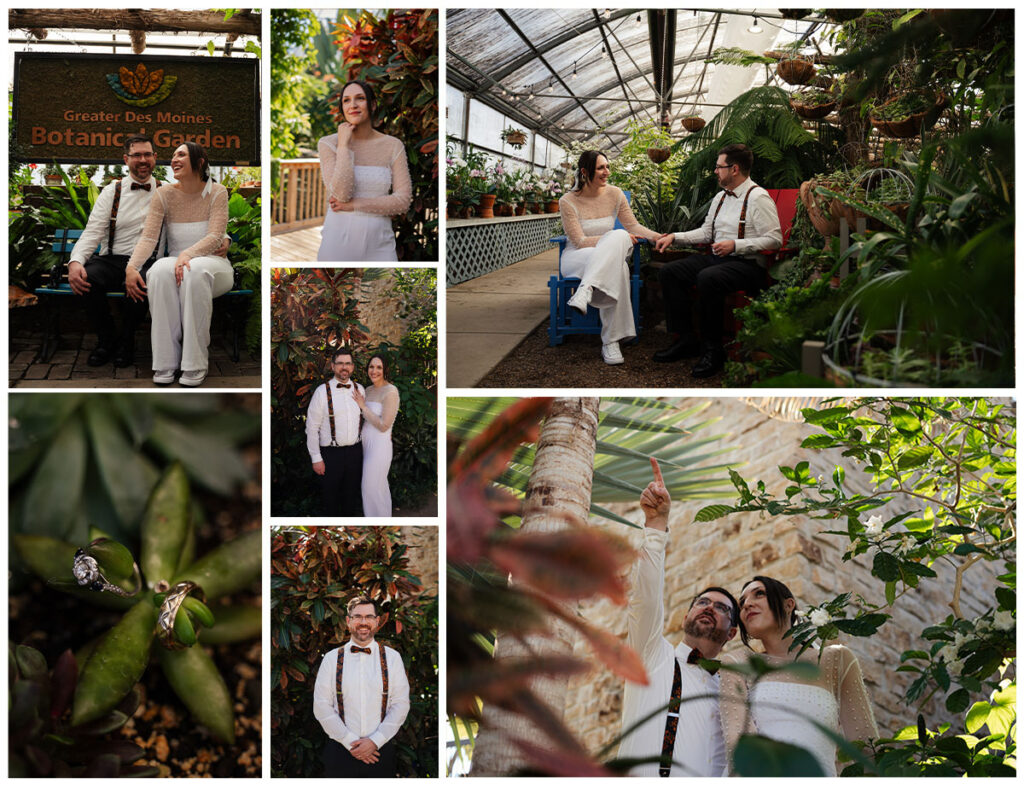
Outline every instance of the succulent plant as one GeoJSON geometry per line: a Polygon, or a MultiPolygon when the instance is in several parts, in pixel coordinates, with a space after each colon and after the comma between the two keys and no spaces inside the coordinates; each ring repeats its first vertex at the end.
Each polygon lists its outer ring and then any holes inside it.
{"type": "MultiPolygon", "coordinates": [[[[197,721],[224,743],[234,742],[233,700],[212,659],[198,643],[228,643],[260,635],[261,610],[247,606],[216,606],[212,612],[201,600],[211,601],[247,587],[259,577],[261,565],[260,531],[252,531],[223,544],[196,561],[188,479],[182,467],[175,463],[165,472],[152,493],[143,518],[138,568],[129,550],[92,528],[93,542],[83,548],[49,537],[25,534],[14,534],[14,546],[26,565],[52,587],[100,605],[125,610],[124,616],[106,634],[85,644],[78,654],[82,664],[71,707],[71,727],[87,727],[109,714],[128,696],[144,673],[154,651],[167,680],[197,721]],[[184,581],[195,583],[198,589],[179,610],[173,632],[174,649],[165,648],[156,640],[158,611],[162,598],[157,595],[184,581]],[[128,592],[139,589],[129,597],[81,586],[71,572],[78,550],[94,559],[104,579],[128,592]]],[[[91,573],[85,582],[96,585],[91,573]]]]}
{"type": "Polygon", "coordinates": [[[106,735],[120,728],[134,714],[139,702],[138,690],[132,689],[116,707],[90,722],[76,726],[71,725],[69,711],[78,676],[78,667],[74,654],[68,649],[59,657],[52,671],[48,669],[44,656],[34,648],[10,643],[9,651],[9,776],[13,778],[46,776],[61,777],[85,777],[154,776],[158,768],[132,765],[146,753],[143,748],[131,742],[107,739],[106,735]]]}

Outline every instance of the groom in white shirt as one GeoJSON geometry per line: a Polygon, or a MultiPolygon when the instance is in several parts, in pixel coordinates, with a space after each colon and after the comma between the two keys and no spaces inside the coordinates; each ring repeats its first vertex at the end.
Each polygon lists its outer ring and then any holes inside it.
{"type": "Polygon", "coordinates": [[[351,637],[342,647],[329,651],[324,657],[317,675],[314,691],[314,715],[328,736],[324,752],[325,776],[359,778],[396,777],[395,745],[390,743],[401,727],[410,709],[409,687],[401,656],[396,651],[373,640],[380,621],[375,604],[366,597],[356,597],[348,603],[347,624],[351,637]]]}
{"type": "Polygon", "coordinates": [[[641,655],[650,681],[647,687],[627,682],[624,691],[622,727],[623,733],[660,707],[670,706],[631,731],[621,742],[618,755],[621,760],[661,758],[661,762],[648,762],[631,767],[630,776],[725,776],[727,760],[719,713],[719,681],[714,664],[700,661],[716,659],[723,645],[737,634],[738,604],[729,592],[719,587],[706,587],[692,602],[684,622],[682,641],[675,647],[663,636],[664,612],[665,551],[671,501],[656,461],[652,458],[655,480],[644,490],[640,501],[645,517],[644,544],[631,576],[627,643],[641,655]]]}
{"type": "Polygon", "coordinates": [[[364,387],[349,379],[355,368],[351,349],[343,347],[333,352],[331,359],[333,378],[315,390],[308,407],[306,425],[307,449],[311,457],[313,472],[320,477],[323,515],[327,517],[363,517],[361,484],[362,476],[363,454],[360,438],[361,411],[352,394],[354,389],[365,395],[364,387]]]}

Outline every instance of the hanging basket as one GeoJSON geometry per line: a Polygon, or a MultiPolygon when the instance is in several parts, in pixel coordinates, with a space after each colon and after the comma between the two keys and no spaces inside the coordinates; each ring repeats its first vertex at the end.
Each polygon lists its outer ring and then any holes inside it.
{"type": "Polygon", "coordinates": [[[702,117],[696,116],[682,117],[681,124],[684,130],[693,133],[700,131],[705,127],[706,122],[702,117]]]}
{"type": "MultiPolygon", "coordinates": [[[[896,138],[910,138],[918,136],[924,128],[925,117],[934,109],[938,109],[940,113],[946,104],[946,97],[942,94],[938,94],[935,98],[934,106],[928,107],[896,120],[888,120],[878,116],[882,114],[884,109],[902,98],[902,95],[894,96],[876,109],[878,115],[873,111],[869,118],[872,126],[884,135],[896,138]]],[[[938,119],[938,113],[928,127],[930,129],[938,119]]]]}
{"type": "Polygon", "coordinates": [[[818,104],[804,103],[798,95],[790,95],[789,103],[794,112],[801,117],[807,119],[815,120],[823,118],[835,110],[837,103],[834,99],[826,103],[818,104]]]}
{"type": "Polygon", "coordinates": [[[646,152],[649,158],[653,163],[658,164],[665,163],[671,155],[671,151],[666,148],[649,147],[646,152]]]}
{"type": "Polygon", "coordinates": [[[824,197],[817,194],[815,190],[819,183],[813,179],[800,184],[799,196],[807,211],[809,218],[816,229],[826,238],[838,235],[840,227],[838,207],[840,203],[834,199],[828,200],[824,197]]]}
{"type": "Polygon", "coordinates": [[[865,9],[827,9],[823,12],[829,20],[840,24],[844,22],[851,21],[858,18],[864,14],[865,9]]]}
{"type": "Polygon", "coordinates": [[[518,130],[508,132],[505,136],[505,141],[511,146],[518,149],[525,145],[527,138],[526,133],[518,130]]]}
{"type": "Polygon", "coordinates": [[[799,57],[790,57],[779,61],[776,68],[778,75],[786,82],[793,85],[804,85],[809,83],[815,76],[816,70],[810,59],[799,57]]]}

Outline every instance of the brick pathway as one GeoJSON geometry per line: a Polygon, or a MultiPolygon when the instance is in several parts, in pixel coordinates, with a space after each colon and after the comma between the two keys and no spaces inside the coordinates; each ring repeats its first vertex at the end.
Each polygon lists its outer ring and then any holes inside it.
{"type": "MultiPolygon", "coordinates": [[[[9,387],[134,387],[158,389],[152,384],[151,357],[148,329],[140,328],[136,337],[136,365],[131,367],[115,368],[112,363],[96,368],[88,366],[86,361],[95,344],[95,336],[78,334],[64,333],[56,350],[47,362],[37,362],[36,357],[41,341],[41,334],[19,331],[12,335],[10,343],[9,387]]],[[[261,384],[261,368],[259,359],[252,359],[243,347],[237,364],[230,360],[228,338],[214,334],[210,349],[210,364],[207,379],[199,389],[216,388],[259,388],[261,384]]]]}

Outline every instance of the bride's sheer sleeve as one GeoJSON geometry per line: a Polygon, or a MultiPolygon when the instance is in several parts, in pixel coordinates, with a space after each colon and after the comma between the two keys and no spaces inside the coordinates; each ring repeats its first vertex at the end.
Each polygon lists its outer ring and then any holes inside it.
{"type": "Polygon", "coordinates": [[[221,247],[226,230],[228,219],[228,194],[226,188],[218,184],[213,186],[211,194],[206,198],[210,198],[207,234],[191,246],[184,250],[181,255],[186,256],[190,259],[211,255],[221,247]]]}
{"type": "Polygon", "coordinates": [[[584,234],[575,202],[575,198],[573,192],[559,198],[559,209],[564,231],[569,240],[576,248],[591,247],[595,246],[600,238],[596,236],[589,237],[584,234]]]}
{"type": "Polygon", "coordinates": [[[334,197],[343,203],[351,200],[355,188],[354,165],[354,153],[348,148],[339,155],[336,144],[336,135],[322,137],[318,142],[318,152],[320,160],[320,172],[329,197],[334,197]]]}
{"type": "Polygon", "coordinates": [[[398,412],[400,396],[397,387],[391,385],[385,392],[382,404],[382,412],[381,416],[377,416],[373,411],[367,408],[363,411],[363,415],[366,421],[382,432],[387,431],[393,424],[398,412]]]}
{"type": "Polygon", "coordinates": [[[653,242],[661,236],[658,233],[648,229],[638,222],[634,214],[624,193],[620,190],[618,194],[618,200],[616,208],[617,212],[617,216],[624,229],[631,234],[639,236],[653,242]]]}
{"type": "Polygon", "coordinates": [[[151,199],[141,234],[133,249],[128,265],[136,269],[140,269],[153,252],[159,240],[165,214],[165,204],[160,188],[157,188],[151,199]]]}
{"type": "Polygon", "coordinates": [[[841,649],[836,672],[838,688],[837,692],[839,705],[840,722],[844,736],[850,741],[878,738],[878,731],[858,660],[853,652],[844,646],[841,649]]]}
{"type": "MultiPolygon", "coordinates": [[[[732,755],[740,737],[745,731],[744,724],[747,718],[748,688],[743,674],[723,669],[719,670],[720,682],[720,711],[724,741],[726,748],[729,772],[732,771],[732,755]]],[[[722,665],[731,665],[742,664],[746,658],[735,652],[722,657],[722,665]]]]}

